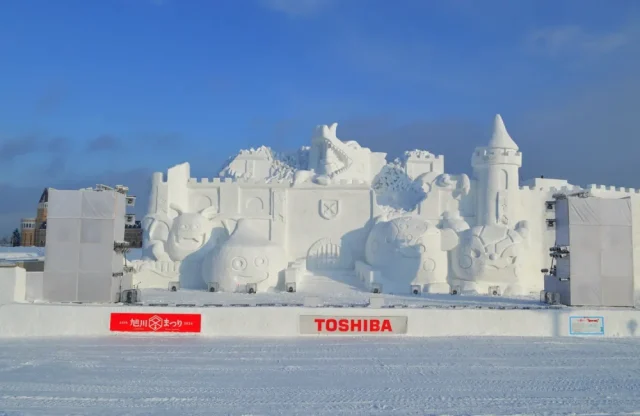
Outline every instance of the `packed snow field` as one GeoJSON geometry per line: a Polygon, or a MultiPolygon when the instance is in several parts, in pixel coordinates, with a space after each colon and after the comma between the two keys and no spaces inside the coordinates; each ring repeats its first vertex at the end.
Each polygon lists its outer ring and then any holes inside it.
{"type": "Polygon", "coordinates": [[[640,341],[631,339],[535,339],[494,338],[368,339],[364,338],[273,340],[205,340],[191,337],[173,338],[108,337],[91,339],[0,341],[0,415],[120,415],[314,415],[537,414],[623,414],[640,410],[640,341]]]}

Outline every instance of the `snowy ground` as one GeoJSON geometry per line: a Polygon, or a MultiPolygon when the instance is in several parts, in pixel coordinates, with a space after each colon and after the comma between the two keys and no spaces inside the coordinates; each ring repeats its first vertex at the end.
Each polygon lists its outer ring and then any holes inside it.
{"type": "Polygon", "coordinates": [[[91,339],[0,341],[0,415],[7,415],[250,415],[316,415],[537,414],[622,414],[640,410],[640,341],[629,339],[515,339],[511,338],[381,339],[207,340],[192,338],[146,338],[110,337],[91,339]]]}
{"type": "Polygon", "coordinates": [[[44,260],[44,255],[45,249],[41,247],[0,247],[0,262],[13,262],[17,261],[40,260],[44,260]]]}
{"type": "MultiPolygon", "coordinates": [[[[5,261],[9,262],[31,260],[44,260],[45,252],[45,247],[0,247],[0,262],[5,261]]],[[[127,255],[127,260],[139,260],[142,256],[142,249],[131,249],[127,255]]]]}

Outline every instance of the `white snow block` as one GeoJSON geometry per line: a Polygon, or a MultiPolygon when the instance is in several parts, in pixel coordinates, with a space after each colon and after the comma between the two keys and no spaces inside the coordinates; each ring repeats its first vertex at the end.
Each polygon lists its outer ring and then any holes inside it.
{"type": "Polygon", "coordinates": [[[211,292],[218,292],[219,290],[219,286],[217,282],[212,282],[208,283],[208,291],[211,292]]]}
{"type": "Polygon", "coordinates": [[[121,282],[113,278],[124,275],[124,260],[121,243],[124,241],[126,204],[125,195],[115,191],[99,191],[89,190],[67,191],[49,189],[46,244],[43,286],[43,299],[52,302],[118,302],[121,282]]]}
{"type": "Polygon", "coordinates": [[[571,196],[557,199],[556,206],[556,244],[550,254],[555,257],[558,282],[555,292],[560,292],[563,304],[570,306],[593,306],[634,307],[634,261],[633,214],[631,198],[599,198],[586,196],[584,197],[571,196]]]}
{"type": "Polygon", "coordinates": [[[24,302],[26,299],[26,270],[22,268],[13,266],[9,267],[0,267],[0,305],[16,302],[24,302]]]}
{"type": "Polygon", "coordinates": [[[365,287],[369,289],[375,293],[381,293],[382,288],[381,279],[382,276],[380,271],[374,268],[368,264],[364,262],[360,261],[356,261],[355,266],[356,275],[360,281],[364,283],[365,287]],[[377,283],[378,288],[378,292],[374,292],[374,287],[377,283]]]}
{"type": "Polygon", "coordinates": [[[180,282],[178,281],[172,281],[174,282],[169,282],[168,289],[169,291],[173,291],[174,292],[179,290],[180,288],[180,282]]]}
{"type": "Polygon", "coordinates": [[[318,307],[320,304],[320,298],[316,296],[307,296],[309,297],[305,297],[303,303],[305,308],[306,307],[318,307]]]}
{"type": "Polygon", "coordinates": [[[44,272],[26,272],[26,300],[31,302],[34,301],[43,300],[43,282],[44,272]]]}
{"type": "Polygon", "coordinates": [[[369,303],[369,307],[372,308],[381,308],[385,305],[385,300],[383,296],[375,295],[374,295],[370,297],[369,303]]]}
{"type": "Polygon", "coordinates": [[[431,294],[446,294],[450,293],[450,287],[448,283],[431,283],[425,285],[424,292],[431,294]]]}
{"type": "Polygon", "coordinates": [[[451,286],[450,293],[452,295],[460,295],[461,293],[461,287],[458,285],[454,286],[451,286]]]}
{"type": "Polygon", "coordinates": [[[303,262],[292,262],[288,268],[284,270],[285,291],[289,293],[293,293],[297,291],[297,286],[300,282],[304,274],[305,268],[303,262]]]}
{"type": "Polygon", "coordinates": [[[420,285],[411,285],[411,293],[415,295],[417,295],[421,294],[422,290],[422,286],[420,285]]]}

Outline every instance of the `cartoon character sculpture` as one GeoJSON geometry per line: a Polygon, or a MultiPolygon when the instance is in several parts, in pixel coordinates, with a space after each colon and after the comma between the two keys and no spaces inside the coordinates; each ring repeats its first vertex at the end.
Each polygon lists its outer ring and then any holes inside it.
{"type": "Polygon", "coordinates": [[[480,293],[486,293],[489,287],[494,285],[499,286],[507,293],[520,294],[526,289],[522,287],[523,264],[522,259],[526,254],[526,245],[529,232],[528,221],[520,221],[513,229],[500,225],[475,226],[460,233],[461,240],[459,246],[452,252],[452,268],[455,276],[472,289],[476,290],[480,293]]]}
{"type": "Polygon", "coordinates": [[[242,292],[249,291],[262,292],[278,286],[280,272],[287,268],[287,258],[283,247],[261,236],[257,228],[253,227],[250,219],[239,219],[234,231],[226,242],[221,245],[214,255],[206,259],[203,269],[203,278],[206,284],[217,284],[217,290],[228,292],[242,292]]]}
{"type": "Polygon", "coordinates": [[[416,217],[407,216],[385,221],[379,221],[374,225],[366,243],[365,250],[366,262],[382,272],[386,285],[390,285],[400,291],[407,291],[411,285],[420,285],[428,293],[449,293],[449,285],[447,281],[448,269],[448,262],[447,251],[457,246],[458,242],[457,234],[451,229],[441,230],[431,223],[416,217]]]}
{"type": "Polygon", "coordinates": [[[195,213],[186,212],[175,204],[170,205],[179,215],[173,220],[163,214],[157,214],[145,218],[147,232],[146,249],[153,259],[159,261],[182,261],[187,257],[197,253],[200,257],[229,235],[222,223],[216,224],[213,220],[217,213],[217,208],[209,207],[195,213]]]}

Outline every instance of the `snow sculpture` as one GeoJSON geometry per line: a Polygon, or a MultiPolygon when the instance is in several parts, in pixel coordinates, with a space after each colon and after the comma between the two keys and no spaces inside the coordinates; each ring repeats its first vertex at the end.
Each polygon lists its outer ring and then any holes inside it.
{"type": "Polygon", "coordinates": [[[277,287],[280,281],[279,275],[287,266],[286,254],[283,247],[261,236],[259,228],[248,219],[239,219],[236,228],[227,241],[222,244],[214,255],[208,257],[203,268],[203,278],[206,283],[215,290],[230,292],[254,292],[265,291],[277,287]]]}
{"type": "Polygon", "coordinates": [[[496,224],[513,225],[518,214],[517,209],[517,196],[519,188],[519,169],[522,164],[522,155],[519,151],[518,147],[508,133],[500,115],[497,115],[494,122],[494,131],[491,139],[487,147],[477,147],[472,159],[472,165],[480,192],[477,193],[476,220],[477,225],[492,225],[496,224]]]}
{"type": "Polygon", "coordinates": [[[375,224],[366,242],[365,254],[366,262],[382,272],[385,287],[405,291],[412,285],[419,285],[428,293],[448,293],[450,288],[447,280],[448,272],[448,261],[447,252],[458,245],[458,237],[454,230],[448,229],[442,230],[424,219],[410,216],[405,216],[388,221],[380,221],[375,224]]]}
{"type": "Polygon", "coordinates": [[[460,233],[470,228],[469,225],[460,214],[458,211],[445,211],[443,214],[443,218],[441,222],[441,227],[445,229],[450,229],[456,232],[456,233],[460,233]]]}
{"type": "Polygon", "coordinates": [[[480,293],[487,293],[490,286],[500,286],[505,293],[520,294],[529,291],[522,286],[528,286],[530,282],[521,282],[523,262],[522,258],[526,253],[526,245],[529,229],[527,221],[520,221],[513,230],[501,225],[476,226],[460,233],[461,242],[457,248],[452,254],[452,266],[455,277],[463,282],[463,287],[468,290],[475,290],[480,293]]]}
{"type": "MultiPolygon", "coordinates": [[[[370,182],[372,178],[386,163],[385,154],[372,152],[368,149],[362,147],[355,141],[344,142],[336,137],[337,123],[333,123],[331,126],[323,125],[316,127],[309,152],[309,171],[314,172],[312,176],[315,183],[322,185],[327,185],[333,181],[347,180],[358,180],[370,182]]],[[[300,173],[296,179],[301,182],[308,179],[311,175],[300,173]]]]}
{"type": "Polygon", "coordinates": [[[165,215],[153,215],[146,218],[149,239],[147,245],[157,260],[164,261],[182,261],[188,256],[197,252],[202,256],[206,250],[202,250],[206,243],[208,249],[213,248],[220,240],[226,236],[226,231],[221,223],[216,226],[213,221],[217,213],[217,209],[213,207],[206,208],[199,212],[195,213],[184,212],[177,204],[171,204],[171,208],[177,212],[178,216],[172,220],[165,215]]]}
{"type": "MultiPolygon", "coordinates": [[[[522,165],[522,153],[508,132],[500,115],[496,115],[488,144],[475,148],[471,160],[473,175],[445,173],[444,157],[424,150],[412,150],[388,164],[383,153],[373,152],[353,141],[338,139],[337,124],[317,126],[313,133],[310,145],[289,154],[277,153],[266,147],[241,151],[212,179],[191,179],[189,163],[184,163],[170,168],[165,179],[162,173],[154,173],[148,215],[144,220],[145,238],[145,258],[135,264],[142,287],[167,287],[168,281],[181,280],[181,287],[204,288],[205,283],[218,285],[220,290],[246,290],[248,284],[258,292],[281,286],[279,276],[327,276],[356,272],[367,285],[377,276],[384,276],[384,291],[410,292],[410,285],[421,285],[426,292],[444,292],[450,284],[482,292],[489,286],[499,286],[504,293],[524,293],[540,290],[544,284],[540,270],[549,266],[548,248],[554,244],[553,207],[548,204],[554,193],[580,191],[565,180],[538,178],[520,187],[519,169],[522,165]],[[231,238],[229,224],[239,223],[231,238]]],[[[600,197],[620,198],[631,195],[640,199],[639,191],[591,185],[589,192],[600,197]]]]}

